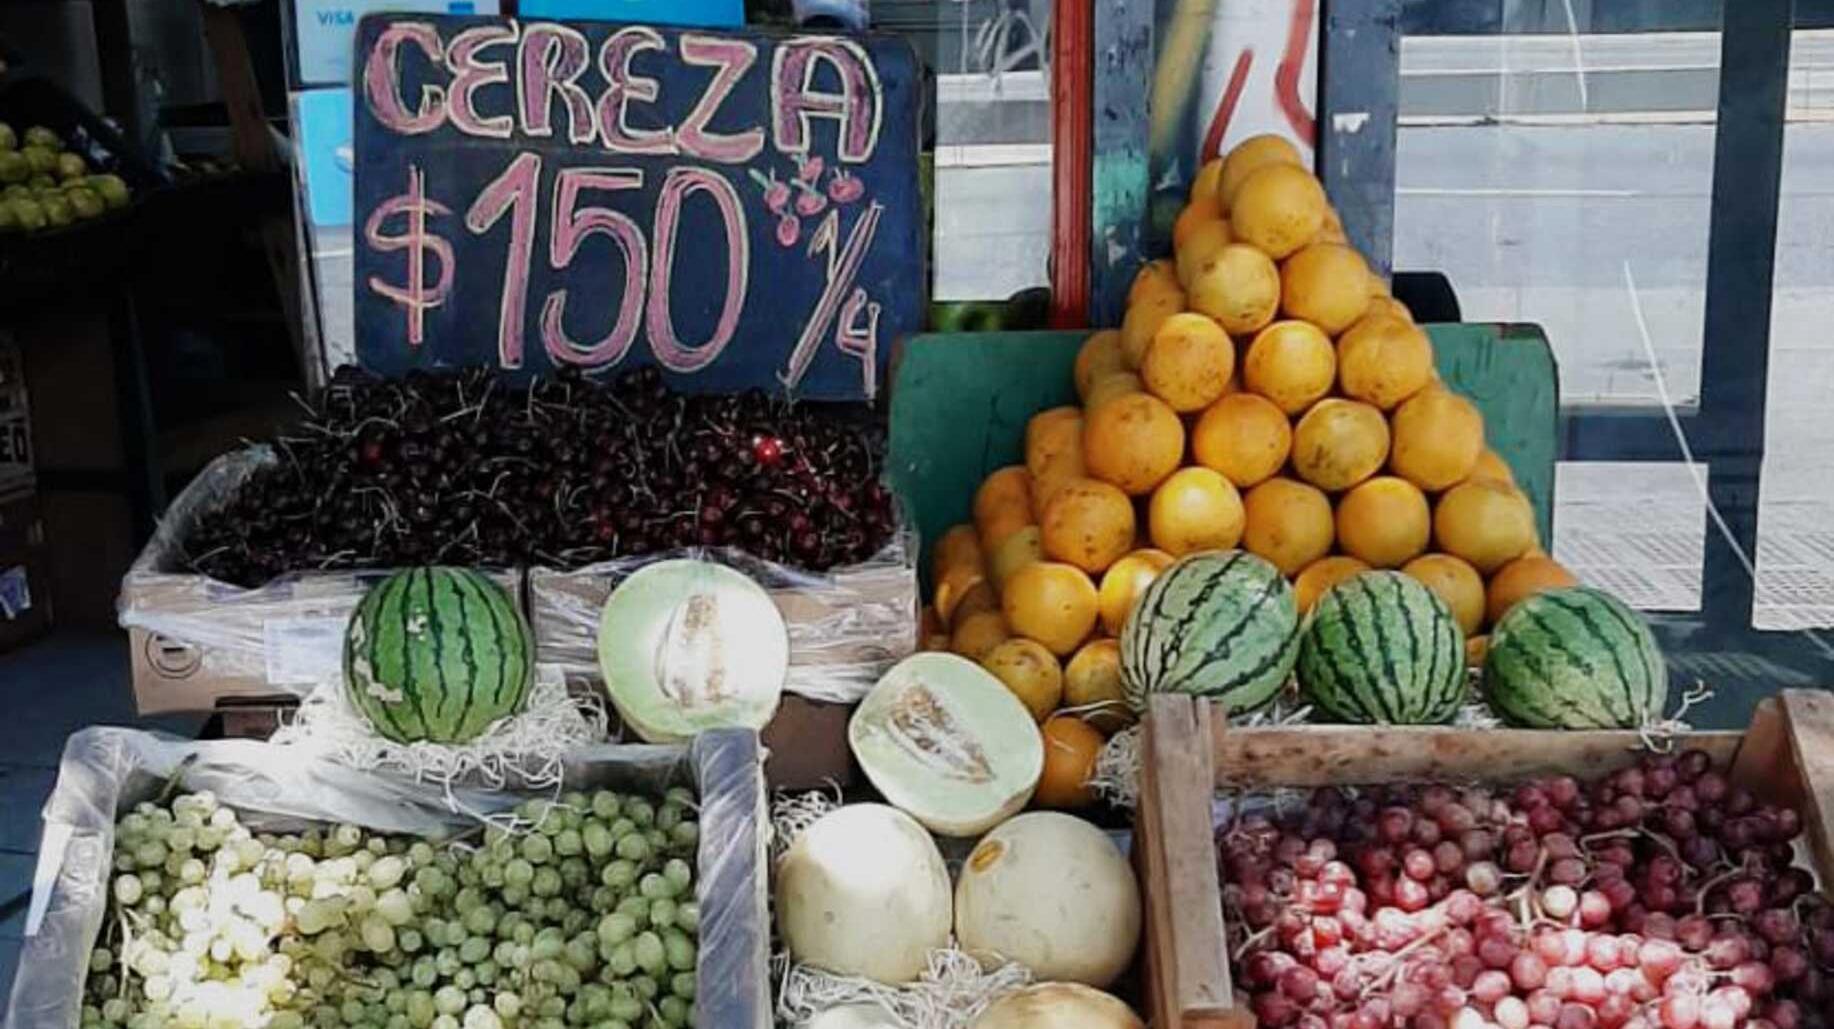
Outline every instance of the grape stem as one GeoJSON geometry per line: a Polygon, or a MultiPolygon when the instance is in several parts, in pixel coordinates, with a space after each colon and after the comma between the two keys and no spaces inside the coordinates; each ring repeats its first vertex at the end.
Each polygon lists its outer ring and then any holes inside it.
{"type": "Polygon", "coordinates": [[[1258,943],[1272,933],[1275,927],[1272,923],[1262,929],[1252,933],[1245,938],[1237,949],[1232,958],[1233,962],[1240,962],[1244,955],[1258,943]]]}
{"type": "Polygon", "coordinates": [[[1743,871],[1742,867],[1734,866],[1719,873],[1700,885],[1697,896],[1695,914],[1702,915],[1710,892],[1713,888],[1725,881],[1735,877],[1743,871]]]}
{"type": "Polygon", "coordinates": [[[1379,975],[1363,988],[1361,996],[1366,998],[1370,993],[1386,990],[1399,975],[1402,964],[1402,958],[1409,953],[1434,941],[1448,931],[1445,926],[1431,933],[1424,934],[1388,955],[1389,960],[1383,971],[1379,975]]]}

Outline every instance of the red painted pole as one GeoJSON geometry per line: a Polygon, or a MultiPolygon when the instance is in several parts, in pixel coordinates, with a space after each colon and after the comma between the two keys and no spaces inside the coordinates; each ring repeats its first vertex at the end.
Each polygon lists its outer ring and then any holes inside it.
{"type": "Polygon", "coordinates": [[[1053,216],[1050,268],[1052,291],[1051,325],[1055,328],[1078,328],[1087,326],[1091,287],[1090,244],[1092,211],[1093,67],[1094,0],[1061,0],[1055,5],[1052,36],[1053,216]]]}

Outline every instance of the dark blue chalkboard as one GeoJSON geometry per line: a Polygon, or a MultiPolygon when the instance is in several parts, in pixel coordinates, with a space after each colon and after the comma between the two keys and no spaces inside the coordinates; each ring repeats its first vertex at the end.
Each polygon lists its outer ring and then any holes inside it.
{"type": "Polygon", "coordinates": [[[495,365],[512,377],[545,374],[569,364],[591,372],[656,363],[677,387],[723,392],[761,386],[821,400],[873,396],[886,378],[892,341],[920,329],[926,283],[917,159],[920,74],[909,44],[892,36],[774,35],[618,24],[396,14],[366,16],[359,27],[355,63],[355,334],[359,363],[383,375],[436,366],[495,365]]]}

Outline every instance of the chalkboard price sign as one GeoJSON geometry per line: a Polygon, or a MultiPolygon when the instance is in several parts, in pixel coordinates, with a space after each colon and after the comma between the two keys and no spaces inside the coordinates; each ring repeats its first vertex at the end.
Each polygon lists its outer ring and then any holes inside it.
{"type": "Polygon", "coordinates": [[[594,372],[641,363],[658,365],[677,386],[719,392],[761,386],[821,400],[872,397],[883,380],[893,339],[919,329],[924,305],[923,215],[917,178],[919,73],[909,44],[889,36],[784,36],[631,25],[395,14],[366,16],[359,27],[355,87],[356,348],[363,366],[388,375],[422,367],[491,364],[512,375],[542,374],[567,365],[594,372]]]}

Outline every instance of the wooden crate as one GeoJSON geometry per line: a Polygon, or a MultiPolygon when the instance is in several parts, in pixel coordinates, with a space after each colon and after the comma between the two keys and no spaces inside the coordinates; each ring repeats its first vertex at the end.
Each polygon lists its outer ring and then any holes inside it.
{"type": "MultiPolygon", "coordinates": [[[[1226,953],[1220,881],[1212,829],[1212,801],[1219,787],[1312,786],[1466,780],[1508,782],[1557,772],[1592,779],[1633,763],[1643,745],[1637,733],[1618,731],[1469,730],[1441,727],[1303,726],[1228,730],[1219,708],[1183,695],[1155,695],[1144,733],[1136,849],[1146,908],[1144,992],[1153,1025],[1166,1029],[1249,1029],[1256,1020],[1234,993],[1226,953]]],[[[1823,884],[1834,884],[1834,693],[1787,689],[1759,704],[1745,732],[1698,732],[1680,737],[1679,746],[1707,751],[1732,779],[1768,801],[1791,804],[1802,811],[1805,835],[1823,884]]]]}

